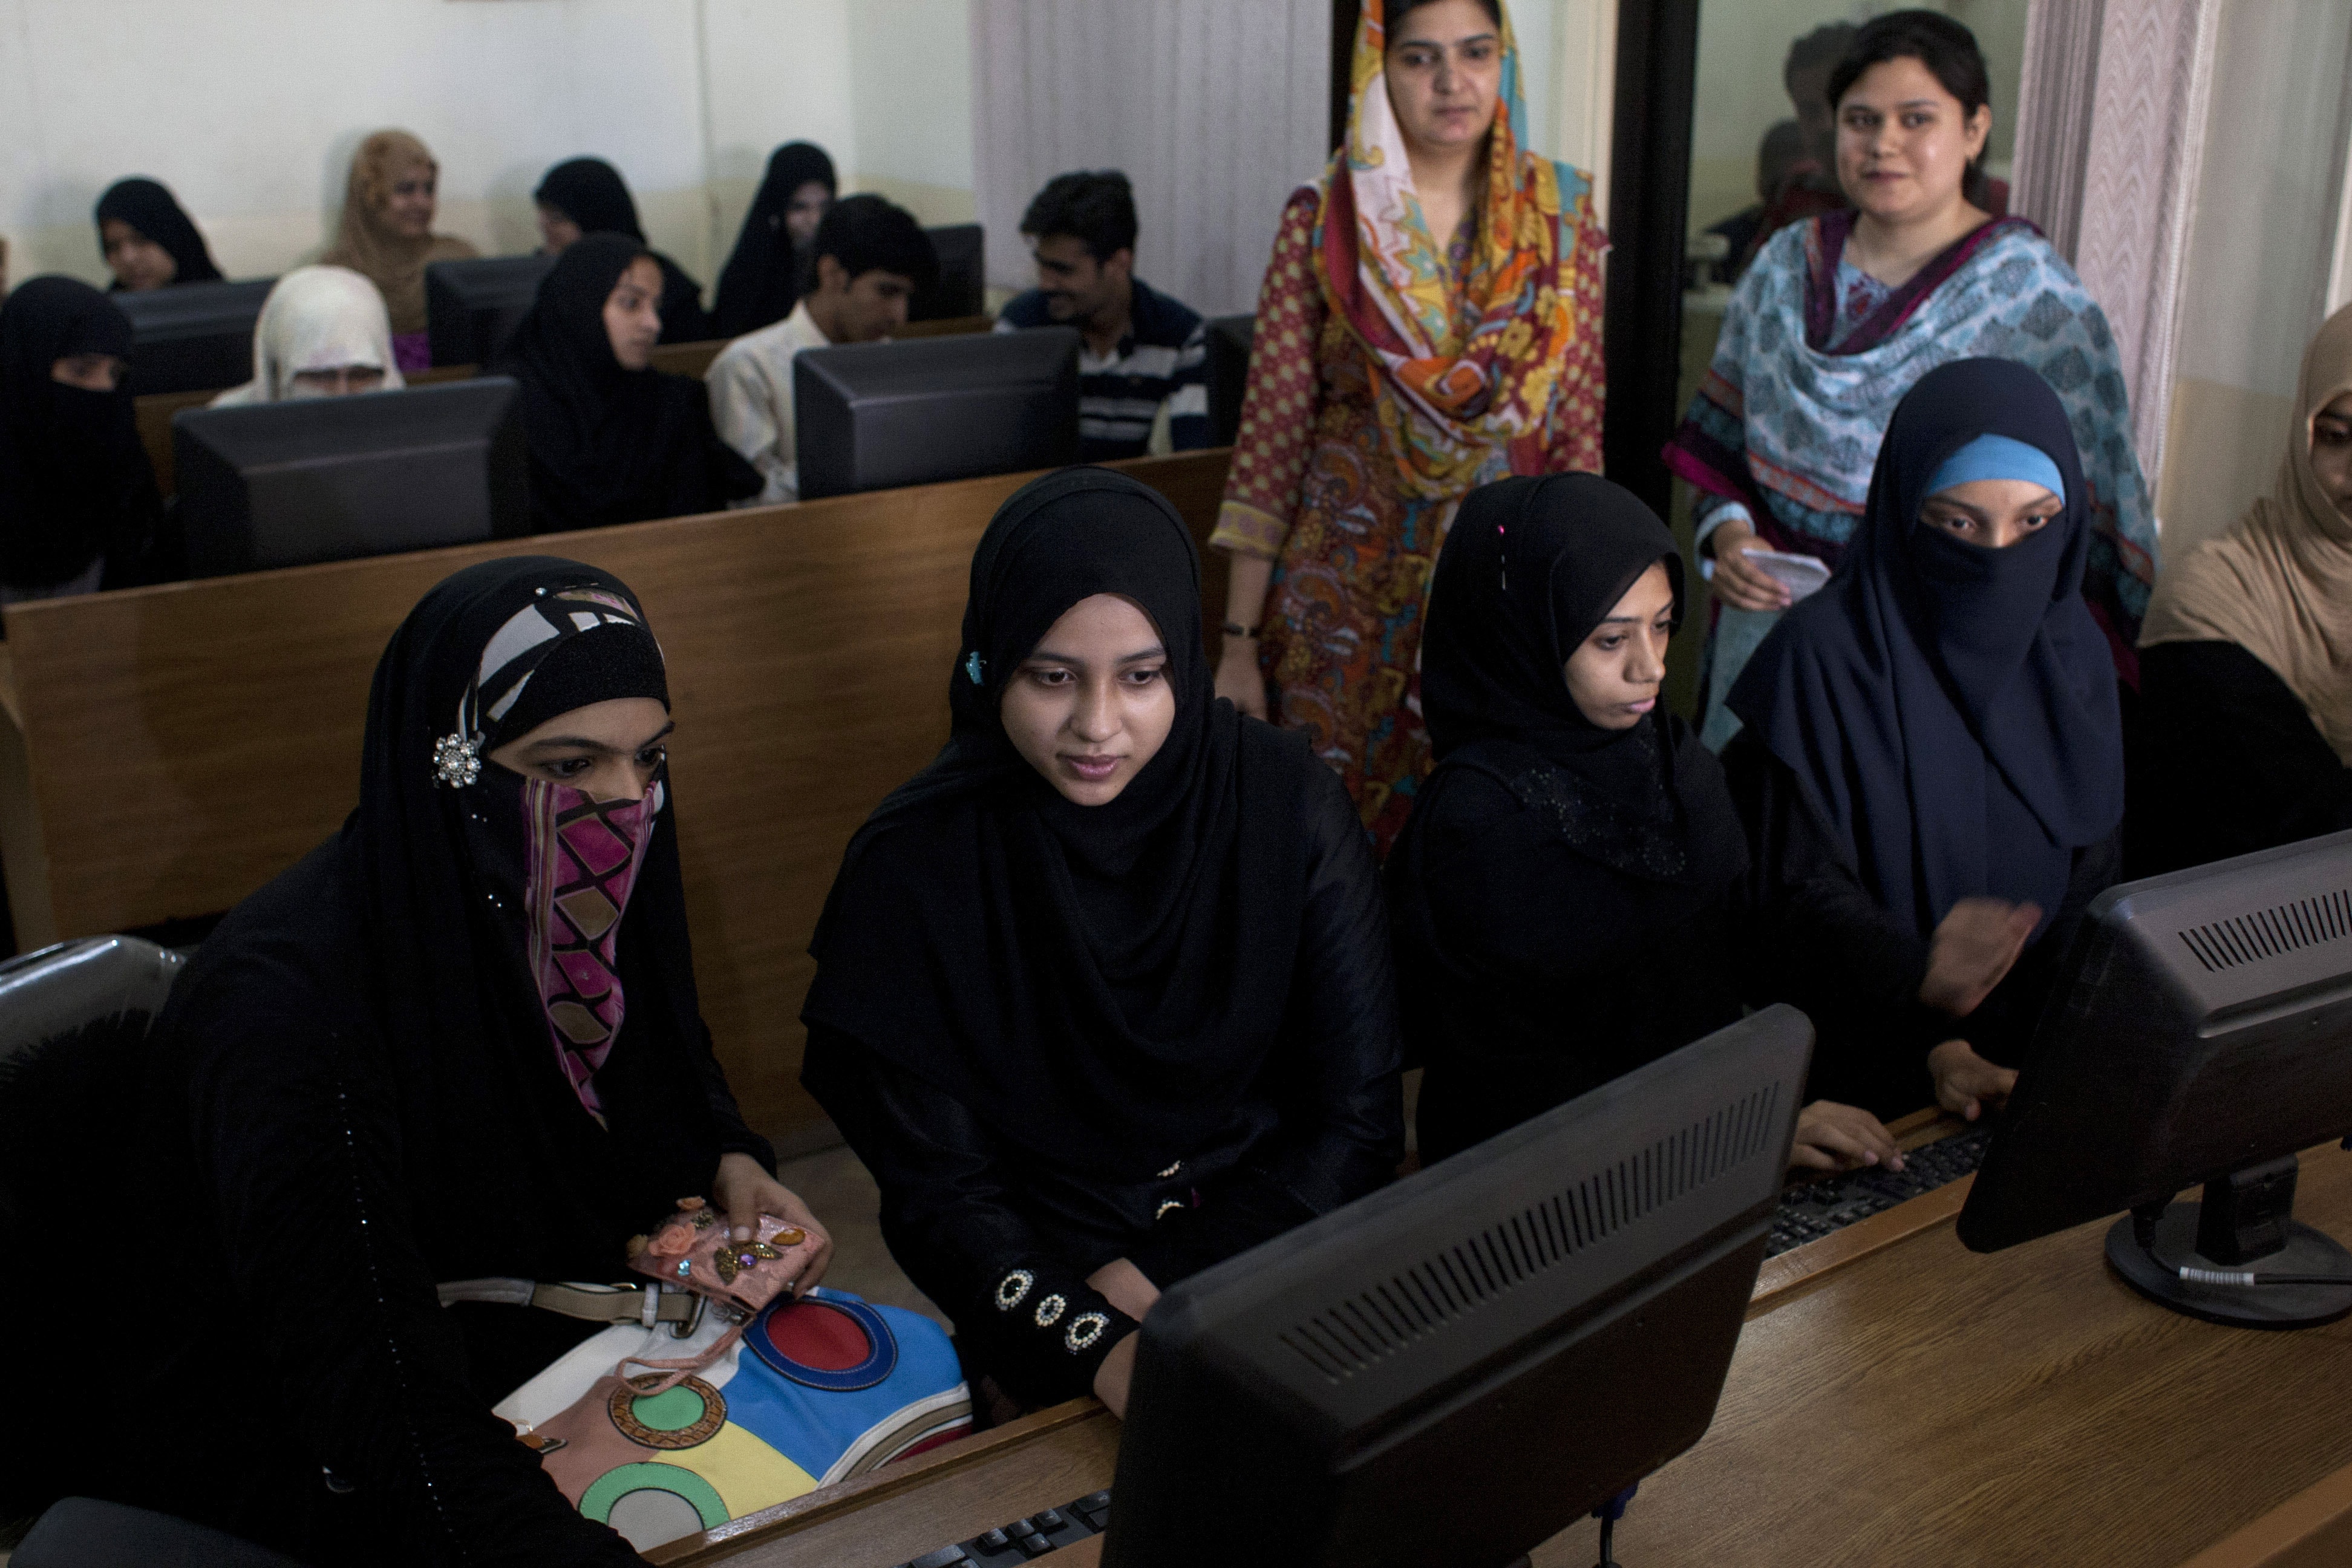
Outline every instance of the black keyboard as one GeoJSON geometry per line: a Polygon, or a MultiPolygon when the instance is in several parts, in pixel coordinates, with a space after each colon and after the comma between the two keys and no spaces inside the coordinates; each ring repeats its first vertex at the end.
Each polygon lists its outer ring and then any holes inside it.
{"type": "Polygon", "coordinates": [[[1056,1509],[1045,1510],[1013,1521],[966,1542],[947,1545],[901,1564],[898,1568],[1010,1568],[1107,1530],[1111,1493],[1103,1489],[1056,1509]]]}
{"type": "Polygon", "coordinates": [[[1990,1124],[1981,1124],[1906,1152],[1901,1173],[1876,1166],[1843,1173],[1786,1190],[1769,1229],[1766,1258],[1778,1256],[1971,1173],[1979,1168],[1991,1133],[1990,1124]]]}

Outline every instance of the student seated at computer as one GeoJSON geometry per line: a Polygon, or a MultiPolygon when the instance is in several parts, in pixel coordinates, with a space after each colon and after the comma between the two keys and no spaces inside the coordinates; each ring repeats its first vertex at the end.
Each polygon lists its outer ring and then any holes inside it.
{"type": "Polygon", "coordinates": [[[346,268],[314,264],[285,274],[272,288],[255,325],[253,379],[215,396],[211,406],[230,406],[402,388],[405,384],[394,360],[386,306],[373,282],[346,268]]]}
{"type": "Polygon", "coordinates": [[[140,292],[181,284],[221,279],[203,236],[166,186],[150,178],[133,177],[117,182],[102,194],[93,211],[102,256],[113,278],[108,291],[140,292]]]}
{"type": "Polygon", "coordinates": [[[144,578],[161,513],[160,497],[133,422],[132,398],[121,384],[132,350],[132,326],[109,298],[79,280],[50,275],[27,280],[0,305],[0,604],[81,594],[144,578]]]}
{"type": "Polygon", "coordinates": [[[698,1009],[664,749],[672,727],[663,656],[630,589],[593,568],[546,556],[469,566],[429,592],[389,642],[369,699],[359,806],[342,829],[229,914],[182,973],[150,1042],[142,1094],[125,1094],[135,1268],[189,1285],[142,1325],[137,1357],[107,1358],[107,1397],[139,1414],[140,1441],[89,1456],[91,1490],[227,1530],[312,1563],[636,1563],[622,1538],[578,1513],[490,1405],[601,1325],[525,1306],[437,1302],[436,1283],[501,1278],[541,1282],[626,1280],[630,1238],[654,1229],[687,1194],[707,1196],[744,1237],[761,1214],[809,1229],[823,1245],[793,1289],[817,1284],[831,1245],[804,1205],[774,1179],[770,1146],[744,1124],[698,1009]]]}
{"type": "MultiPolygon", "coordinates": [[[[604,160],[583,156],[551,167],[533,195],[545,254],[557,256],[586,233],[616,233],[647,245],[632,196],[618,171],[604,160]]],[[[711,336],[709,319],[700,301],[700,285],[667,256],[648,247],[646,252],[660,266],[664,279],[660,306],[663,342],[701,342],[711,336]]]]}
{"type": "Polygon", "coordinates": [[[1145,456],[1158,419],[1167,419],[1169,450],[1186,450],[1209,446],[1206,330],[1202,316],[1173,297],[1153,289],[1132,273],[1138,224],[1131,187],[1123,172],[1107,170],[1069,172],[1052,179],[1034,198],[1022,219],[1021,232],[1033,247],[1040,284],[1006,303],[996,324],[1001,331],[1063,323],[1080,330],[1080,456],[1087,463],[1145,456]]]}
{"type": "Polygon", "coordinates": [[[1774,996],[1804,1007],[1819,1029],[1812,1092],[1894,1116],[1933,1101],[1971,1118],[2005,1098],[2084,906],[2119,876],[2124,756],[2112,653],[2081,592],[2092,542],[2090,499],[2064,408],[2038,372],[2011,360],[1965,359],[1930,371],[1898,404],[1876,462],[1866,511],[1831,584],[1786,613],[1733,689],[1729,705],[1746,728],[1723,758],[1754,855],[1758,913],[1738,938],[1762,945],[1774,996]]]}
{"type": "Polygon", "coordinates": [[[811,142],[796,142],[781,145],[772,153],[761,185],[741,224],[738,239],[719,278],[712,312],[714,336],[734,338],[774,323],[787,316],[802,292],[804,268],[819,224],[837,195],[836,174],[829,154],[811,142]]]}
{"type": "Polygon", "coordinates": [[[1297,736],[1242,717],[1214,695],[1202,646],[1198,560],[1186,524],[1157,491],[1100,468],[1072,468],[1033,481],[998,510],[978,549],[951,690],[952,740],[935,763],[885,801],[852,841],[816,936],[803,1079],[881,1185],[883,1233],[901,1268],[954,1321],[968,1365],[1026,1405],[1096,1392],[1122,1410],[1136,1324],[1165,1286],[1362,1194],[1388,1178],[1402,1152],[1399,1050],[1385,920],[1371,853],[1342,787],[1297,736]]]}
{"type": "MultiPolygon", "coordinates": [[[[1406,1041],[1425,1069],[1416,1110],[1422,1159],[1439,1161],[1740,1019],[1743,1001],[1759,995],[1744,905],[1747,842],[1717,761],[1661,700],[1666,646],[1684,612],[1681,556],[1670,531],[1638,498],[1595,474],[1508,478],[1470,492],[1436,565],[1423,648],[1421,700],[1437,761],[1386,864],[1406,1041]]],[[[1800,1120],[1795,1163],[1824,1170],[1900,1159],[1887,1132],[1865,1110],[1818,1101],[1800,1120]]]]}
{"type": "Polygon", "coordinates": [[[704,384],[696,379],[654,370],[650,359],[660,332],[658,304],[663,279],[657,263],[641,244],[620,235],[589,235],[570,246],[539,286],[534,302],[492,369],[520,383],[534,531],[553,531],[709,512],[757,491],[758,475],[716,437],[704,384]]]}
{"type": "Polygon", "coordinates": [[[431,359],[424,270],[431,262],[475,258],[477,247],[462,238],[432,232],[437,207],[438,164],[423,142],[404,131],[384,129],[363,140],[351,166],[336,242],[320,259],[360,272],[375,283],[385,301],[391,321],[397,368],[406,373],[430,368],[431,359]]]}
{"type": "Polygon", "coordinates": [[[2282,460],[2270,494],[2255,501],[2235,526],[2170,566],[2159,580],[2141,639],[2143,748],[2135,757],[2132,847],[2148,872],[2198,864],[2352,827],[2352,308],[2330,317],[2307,348],[2282,460]]]}
{"type": "Polygon", "coordinates": [[[936,279],[939,267],[931,242],[912,215],[877,195],[861,194],[831,205],[819,223],[814,243],[813,286],[783,320],[731,342],[706,373],[713,418],[722,439],[758,470],[763,482],[755,500],[762,504],[798,500],[797,450],[793,363],[801,349],[884,340],[905,322],[910,295],[936,279]]]}

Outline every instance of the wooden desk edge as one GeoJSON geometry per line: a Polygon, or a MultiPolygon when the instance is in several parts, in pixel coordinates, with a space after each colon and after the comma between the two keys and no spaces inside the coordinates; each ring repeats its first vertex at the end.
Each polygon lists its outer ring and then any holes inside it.
{"type": "Polygon", "coordinates": [[[2352,1560],[2352,1467],[2346,1467],[2326,1477],[2263,1516],[2185,1562],[2181,1568],[2316,1568],[2352,1560]]]}
{"type": "MultiPolygon", "coordinates": [[[[1752,1319],[1792,1298],[1790,1293],[1876,1251],[1956,1217],[1974,1180],[1971,1174],[1764,1262],[1753,1291],[1748,1316],[1752,1319]]],[[[1966,1130],[1969,1124],[1932,1106],[1888,1123],[1888,1131],[1905,1152],[1966,1130]]]]}
{"type": "Polygon", "coordinates": [[[858,1478],[815,1490],[648,1552],[649,1561],[661,1563],[683,1561],[720,1547],[732,1552],[827,1518],[873,1506],[893,1495],[918,1488],[1075,1426],[1111,1416],[1106,1407],[1091,1397],[1074,1400],[1027,1415],[999,1427],[955,1441],[912,1460],[886,1466],[858,1478]]]}

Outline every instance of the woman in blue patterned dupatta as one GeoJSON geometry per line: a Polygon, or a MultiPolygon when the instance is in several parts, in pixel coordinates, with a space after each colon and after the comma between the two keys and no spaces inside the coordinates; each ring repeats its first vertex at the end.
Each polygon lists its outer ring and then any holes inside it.
{"type": "Polygon", "coordinates": [[[1860,523],[1880,442],[1898,401],[1930,369],[1964,357],[2001,357],[2031,365],[2058,395],[2081,455],[2093,535],[2084,596],[2108,639],[2121,679],[2137,683],[2135,644],[2155,574],[2157,548],[2150,500],[2134,452],[2125,381],[2106,321],[2064,258],[2022,217],[1993,218],[1970,200],[1990,121],[1986,68],[1969,30],[1935,12],[1903,11],[1865,25],[1828,85],[1838,121],[1838,176],[1855,206],[1785,228],[1764,247],[1734,293],[1710,368],[1664,456],[1701,493],[1696,511],[1697,547],[1719,605],[1703,673],[1702,738],[1719,750],[1739,728],[1724,699],[1793,594],[1747,551],[1804,554],[1834,568],[1860,523]]]}

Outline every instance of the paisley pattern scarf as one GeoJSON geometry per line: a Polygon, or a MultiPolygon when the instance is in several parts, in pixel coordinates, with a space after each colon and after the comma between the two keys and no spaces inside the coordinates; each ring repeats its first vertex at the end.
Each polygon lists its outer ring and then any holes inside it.
{"type": "Polygon", "coordinates": [[[637,801],[597,801],[572,787],[531,777],[524,781],[522,801],[528,840],[526,892],[530,968],[547,1016],[560,1067],[583,1106],[602,1122],[604,1108],[593,1081],[622,1026],[626,1004],[615,951],[617,932],[665,795],[659,780],[637,801]]]}
{"type": "Polygon", "coordinates": [[[1526,132],[1516,46],[1507,12],[1503,14],[1501,103],[1487,143],[1486,177],[1457,291],[1447,287],[1456,269],[1444,239],[1431,234],[1414,187],[1403,134],[1385,90],[1385,0],[1364,0],[1354,46],[1349,138],[1327,174],[1318,248],[1326,304],[1361,344],[1397,395],[1377,401],[1405,495],[1417,499],[1454,498],[1469,489],[1496,449],[1543,426],[1574,325],[1573,301],[1557,285],[1559,258],[1575,243],[1571,218],[1565,227],[1558,168],[1549,160],[1519,154],[1526,132]]]}

